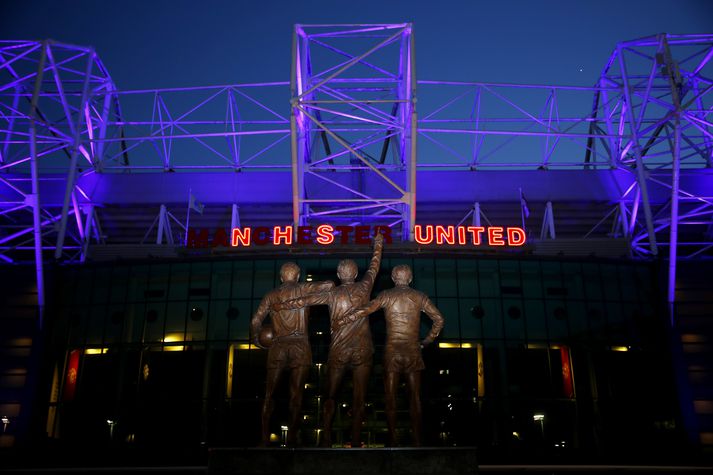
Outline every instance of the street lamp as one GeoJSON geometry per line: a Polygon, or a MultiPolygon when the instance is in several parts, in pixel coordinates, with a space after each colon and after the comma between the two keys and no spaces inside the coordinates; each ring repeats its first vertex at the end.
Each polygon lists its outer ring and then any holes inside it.
{"type": "Polygon", "coordinates": [[[543,414],[534,414],[533,416],[533,420],[540,423],[540,425],[543,437],[544,437],[544,423],[545,415],[543,414]]]}

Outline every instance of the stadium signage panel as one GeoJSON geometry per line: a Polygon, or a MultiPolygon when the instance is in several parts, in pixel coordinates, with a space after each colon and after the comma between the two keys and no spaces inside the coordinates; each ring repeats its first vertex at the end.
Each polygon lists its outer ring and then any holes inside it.
{"type": "MultiPolygon", "coordinates": [[[[231,229],[231,247],[258,245],[282,245],[307,244],[330,245],[335,243],[344,244],[369,244],[372,236],[380,232],[384,235],[386,243],[392,243],[391,229],[383,226],[334,226],[327,224],[316,226],[300,226],[295,229],[293,226],[273,226],[271,234],[269,228],[255,228],[247,227],[231,229]]],[[[480,226],[415,225],[415,242],[424,245],[437,244],[435,245],[488,246],[521,246],[525,244],[526,238],[524,230],[518,227],[480,226]]]]}
{"type": "MultiPolygon", "coordinates": [[[[385,226],[333,226],[329,224],[322,224],[317,226],[279,226],[239,227],[233,228],[229,234],[223,229],[217,229],[209,243],[208,230],[189,229],[187,247],[194,248],[219,247],[281,246],[302,245],[319,245],[323,246],[357,244],[369,245],[374,234],[381,231],[387,244],[393,243],[392,229],[385,226]]],[[[414,229],[414,240],[418,245],[457,246],[519,247],[526,243],[526,232],[519,227],[485,226],[423,225],[416,225],[414,229]]]]}
{"type": "MultiPolygon", "coordinates": [[[[360,245],[368,245],[375,234],[381,231],[387,244],[393,243],[392,229],[385,226],[346,226],[322,224],[317,226],[282,226],[236,227],[228,234],[225,229],[217,229],[209,242],[208,230],[189,229],[187,246],[191,248],[224,247],[277,246],[310,245],[326,246],[355,244],[360,245]]],[[[433,246],[506,247],[519,247],[526,243],[526,232],[519,227],[434,225],[416,225],[414,229],[414,239],[417,244],[433,246]]]]}

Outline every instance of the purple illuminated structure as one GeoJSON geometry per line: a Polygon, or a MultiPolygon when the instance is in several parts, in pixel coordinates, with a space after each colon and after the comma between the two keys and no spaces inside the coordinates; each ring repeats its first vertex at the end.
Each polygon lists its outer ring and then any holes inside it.
{"type": "Polygon", "coordinates": [[[535,218],[542,221],[539,239],[530,232],[531,241],[549,245],[567,240],[619,239],[629,244],[632,257],[651,258],[666,252],[669,260],[668,299],[673,307],[677,260],[713,256],[713,92],[713,35],[659,35],[618,44],[595,86],[587,87],[416,80],[413,26],[409,25],[296,25],[294,35],[291,81],[119,92],[92,49],[49,42],[0,41],[0,260],[8,264],[31,261],[36,263],[40,314],[43,307],[42,261],[83,262],[91,252],[113,245],[150,245],[154,254],[181,244],[184,223],[180,219],[187,207],[189,189],[207,206],[204,215],[190,218],[193,226],[212,226],[332,222],[340,224],[387,224],[406,240],[411,240],[414,223],[496,220],[505,224],[520,224],[521,212],[518,188],[522,188],[535,218]],[[416,85],[420,118],[416,116],[416,85]]]}

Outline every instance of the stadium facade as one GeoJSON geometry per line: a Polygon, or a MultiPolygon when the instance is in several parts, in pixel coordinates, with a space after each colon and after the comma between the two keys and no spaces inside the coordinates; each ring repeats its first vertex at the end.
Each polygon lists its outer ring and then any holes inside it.
{"type": "MultiPolygon", "coordinates": [[[[430,295],[447,320],[437,345],[424,351],[425,434],[430,445],[478,445],[483,452],[564,456],[692,453],[713,448],[712,348],[713,162],[713,35],[661,35],[618,44],[594,87],[416,80],[414,30],[412,25],[295,25],[290,82],[131,91],[119,91],[93,49],[52,42],[0,41],[0,250],[3,302],[0,378],[0,415],[3,419],[2,447],[83,444],[124,449],[168,446],[188,451],[207,446],[256,444],[266,355],[251,345],[248,321],[263,295],[278,284],[281,263],[296,260],[305,280],[335,280],[338,260],[349,256],[366,268],[372,234],[382,228],[389,236],[375,292],[391,287],[390,269],[405,262],[414,268],[414,286],[430,295]]],[[[314,307],[309,322],[315,364],[306,387],[302,443],[314,445],[319,435],[329,329],[325,307],[314,307]]],[[[370,446],[384,445],[385,435],[380,361],[385,331],[382,314],[370,320],[377,350],[362,439],[370,446]]],[[[348,444],[350,391],[345,384],[335,426],[336,444],[348,444]]],[[[274,432],[275,445],[283,443],[286,414],[277,409],[274,432]]],[[[408,443],[406,405],[402,405],[402,441],[408,443]]]]}

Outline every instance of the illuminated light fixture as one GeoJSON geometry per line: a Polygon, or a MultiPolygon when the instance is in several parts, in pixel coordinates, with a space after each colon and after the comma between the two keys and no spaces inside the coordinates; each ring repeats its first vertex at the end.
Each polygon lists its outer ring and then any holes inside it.
{"type": "Polygon", "coordinates": [[[533,421],[543,421],[545,417],[545,415],[543,414],[534,414],[533,417],[533,421]]]}
{"type": "Polygon", "coordinates": [[[185,346],[181,345],[168,345],[164,346],[164,351],[168,351],[172,352],[179,351],[183,351],[185,350],[185,346]]]}
{"type": "Polygon", "coordinates": [[[282,425],[281,428],[282,431],[286,431],[288,430],[288,426],[282,425]]]}
{"type": "Polygon", "coordinates": [[[681,341],[684,343],[703,343],[707,341],[707,339],[704,335],[696,334],[682,334],[681,337],[681,341]]]}
{"type": "Polygon", "coordinates": [[[270,442],[279,442],[279,436],[276,434],[275,433],[271,433],[269,437],[270,442]]]}
{"type": "Polygon", "coordinates": [[[612,346],[611,349],[613,351],[621,352],[625,352],[629,351],[629,347],[625,346],[612,346]]]}
{"type": "Polygon", "coordinates": [[[243,343],[245,344],[238,344],[237,347],[240,350],[259,350],[260,348],[254,345],[243,343]]]}
{"type": "Polygon", "coordinates": [[[462,349],[474,348],[474,345],[471,343],[462,343],[444,342],[440,342],[438,346],[440,348],[450,349],[457,348],[464,348],[462,349]]]}
{"type": "Polygon", "coordinates": [[[550,345],[543,343],[530,343],[525,347],[528,349],[550,349],[557,350],[561,348],[562,347],[558,344],[548,344],[550,345]]]}
{"type": "Polygon", "coordinates": [[[10,340],[8,346],[31,346],[32,344],[32,338],[16,338],[10,340]]]}
{"type": "Polygon", "coordinates": [[[182,345],[177,345],[176,343],[185,343],[185,333],[168,333],[163,340],[164,345],[164,351],[184,351],[186,347],[182,345]]]}
{"type": "Polygon", "coordinates": [[[184,342],[185,337],[183,333],[170,333],[166,335],[163,341],[165,343],[184,342]]]}
{"type": "Polygon", "coordinates": [[[108,348],[88,348],[86,349],[85,350],[85,355],[96,355],[105,354],[108,352],[108,348]]]}
{"type": "Polygon", "coordinates": [[[306,277],[306,282],[312,282],[313,280],[313,276],[310,274],[309,273],[306,277]]]}

